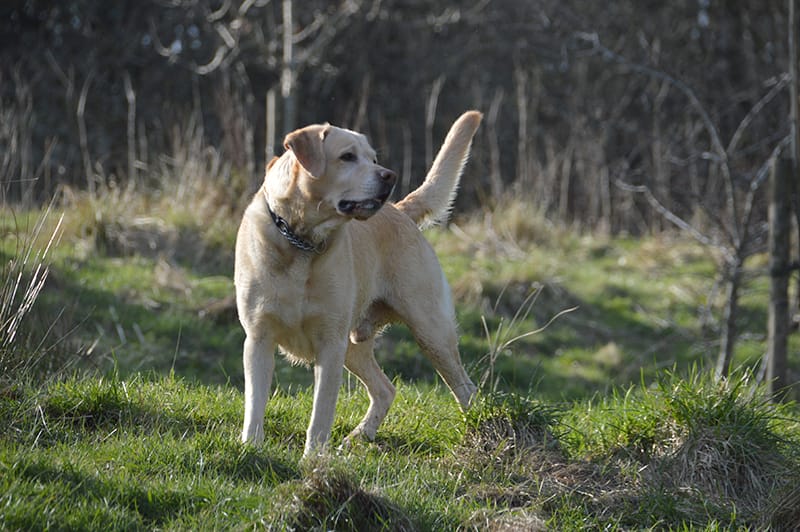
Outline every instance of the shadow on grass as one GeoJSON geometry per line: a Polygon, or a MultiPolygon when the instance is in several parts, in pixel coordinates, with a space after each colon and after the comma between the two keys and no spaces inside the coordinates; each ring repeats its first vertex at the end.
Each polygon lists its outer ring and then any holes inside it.
{"type": "MultiPolygon", "coordinates": [[[[147,526],[157,526],[165,523],[182,514],[197,512],[213,502],[191,491],[160,488],[149,488],[137,483],[124,483],[114,480],[105,480],[95,475],[82,472],[68,466],[58,467],[37,463],[25,465],[20,477],[25,480],[58,488],[73,495],[67,500],[63,500],[63,508],[50,508],[50,511],[62,514],[58,519],[62,524],[66,522],[80,520],[80,512],[75,511],[76,506],[97,506],[100,516],[92,512],[85,518],[109,522],[119,518],[120,509],[130,517],[136,517],[147,526]]],[[[27,514],[17,517],[17,522],[5,522],[13,528],[36,529],[42,526],[42,515],[27,514]]],[[[99,523],[89,521],[75,526],[97,526],[99,523]]]]}
{"type": "MultiPolygon", "coordinates": [[[[460,345],[461,357],[475,381],[488,371],[499,384],[500,389],[517,393],[527,393],[534,389],[541,398],[554,401],[582,399],[639,381],[643,375],[649,381],[664,367],[687,367],[703,360],[701,332],[657,320],[638,304],[636,291],[615,285],[601,301],[588,301],[562,288],[545,287],[533,305],[527,319],[521,320],[512,331],[508,326],[532,290],[531,282],[488,287],[483,300],[496,304],[459,309],[458,316],[461,334],[460,345]],[[560,317],[540,332],[515,341],[490,362],[488,333],[499,343],[541,328],[560,312],[573,306],[576,310],[560,317]],[[505,337],[497,338],[497,332],[503,328],[505,337]]],[[[377,355],[389,377],[399,376],[406,381],[431,381],[437,378],[430,364],[421,353],[409,331],[403,326],[394,326],[380,339],[377,355]]],[[[676,313],[696,312],[687,304],[670,309],[676,313]]]]}
{"type": "Polygon", "coordinates": [[[427,456],[440,456],[446,452],[450,448],[452,444],[448,442],[438,441],[431,439],[419,438],[410,433],[390,432],[386,430],[379,430],[373,441],[364,441],[356,443],[356,445],[365,445],[373,448],[380,452],[393,453],[404,455],[427,456]]]}
{"type": "Polygon", "coordinates": [[[294,480],[300,478],[299,470],[285,461],[266,456],[264,451],[250,446],[242,446],[236,441],[235,446],[241,447],[239,453],[235,455],[231,452],[225,453],[209,460],[208,467],[212,470],[227,477],[232,480],[259,483],[267,481],[273,484],[294,480]]]}
{"type": "MultiPolygon", "coordinates": [[[[216,506],[226,494],[203,489],[202,479],[199,485],[188,481],[186,489],[174,489],[175,482],[163,482],[157,474],[152,482],[141,478],[132,483],[130,477],[109,475],[104,477],[84,471],[69,463],[62,465],[45,464],[39,461],[26,464],[18,463],[15,467],[22,470],[15,474],[19,480],[50,486],[48,489],[71,495],[64,499],[51,499],[48,503],[50,512],[62,515],[57,518],[61,526],[70,521],[78,528],[98,526],[97,519],[108,524],[120,518],[120,513],[126,516],[130,527],[140,523],[148,527],[163,525],[183,516],[197,514],[216,506]],[[77,508],[87,509],[86,518],[91,522],[79,523],[84,514],[77,508]],[[63,503],[53,508],[53,500],[63,503]]],[[[284,463],[258,452],[245,450],[237,456],[227,454],[220,458],[210,460],[204,465],[209,486],[214,484],[214,476],[222,475],[236,482],[243,482],[274,485],[299,478],[298,471],[284,463]]],[[[29,512],[4,523],[15,528],[36,529],[42,526],[42,516],[36,512],[29,512]]]]}
{"type": "Polygon", "coordinates": [[[124,266],[103,261],[88,261],[51,268],[51,274],[36,304],[39,315],[46,317],[61,314],[60,319],[72,333],[73,343],[81,343],[85,348],[72,356],[79,369],[99,369],[101,374],[113,367],[125,376],[146,370],[165,374],[172,372],[209,384],[238,383],[242,381],[241,352],[244,335],[233,309],[211,317],[203,315],[205,308],[230,294],[195,294],[190,280],[174,286],[167,281],[156,281],[158,264],[138,261],[138,263],[124,266]],[[100,288],[111,275],[121,275],[113,270],[124,267],[132,269],[130,285],[117,281],[112,288],[100,288]]]}

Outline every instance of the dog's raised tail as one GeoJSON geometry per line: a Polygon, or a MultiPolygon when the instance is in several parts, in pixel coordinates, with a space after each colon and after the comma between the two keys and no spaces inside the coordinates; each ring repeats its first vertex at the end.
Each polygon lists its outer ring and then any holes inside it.
{"type": "Polygon", "coordinates": [[[447,135],[423,183],[417,188],[396,204],[397,208],[406,214],[420,226],[425,226],[443,222],[447,219],[456,194],[463,169],[468,158],[473,137],[482,119],[482,114],[477,111],[467,111],[456,120],[447,135]]]}

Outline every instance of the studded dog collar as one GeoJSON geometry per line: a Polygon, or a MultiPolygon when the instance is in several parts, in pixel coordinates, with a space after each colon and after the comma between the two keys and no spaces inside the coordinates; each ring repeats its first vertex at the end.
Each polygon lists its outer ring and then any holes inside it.
{"type": "Polygon", "coordinates": [[[266,191],[264,191],[264,195],[266,206],[271,218],[281,234],[294,246],[302,251],[320,253],[324,250],[324,244],[318,247],[311,242],[302,238],[294,232],[289,224],[286,220],[275,213],[270,206],[269,202],[266,195],[266,191]]]}

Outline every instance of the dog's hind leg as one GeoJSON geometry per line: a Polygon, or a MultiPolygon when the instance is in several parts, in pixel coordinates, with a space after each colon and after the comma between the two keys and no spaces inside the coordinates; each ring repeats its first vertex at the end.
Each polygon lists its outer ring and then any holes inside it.
{"type": "Polygon", "coordinates": [[[357,344],[351,343],[346,354],[345,367],[359,379],[367,390],[370,401],[369,407],[365,416],[356,428],[348,435],[347,440],[360,437],[373,441],[379,426],[387,414],[395,396],[395,388],[379,366],[374,356],[374,338],[357,344]]]}
{"type": "Polygon", "coordinates": [[[447,385],[463,411],[468,409],[478,389],[470,379],[461,362],[457,344],[457,336],[455,324],[448,320],[444,321],[433,319],[429,316],[424,320],[419,320],[408,325],[423,351],[447,385]]]}
{"type": "Polygon", "coordinates": [[[452,305],[446,283],[439,287],[443,295],[439,298],[429,298],[423,301],[415,308],[397,309],[402,321],[409,327],[417,342],[438,373],[443,379],[464,411],[468,409],[478,389],[471,380],[463,367],[458,348],[458,337],[452,305]]]}

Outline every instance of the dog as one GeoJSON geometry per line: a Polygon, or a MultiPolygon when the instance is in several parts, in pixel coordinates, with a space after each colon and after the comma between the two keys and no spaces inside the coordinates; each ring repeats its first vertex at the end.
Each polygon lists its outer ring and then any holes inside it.
{"type": "Polygon", "coordinates": [[[330,437],[344,366],[364,384],[371,402],[364,417],[343,443],[359,438],[373,440],[395,396],[395,388],[379,366],[374,355],[375,336],[392,321],[405,323],[464,411],[468,409],[477,391],[460,361],[454,310],[448,285],[434,251],[419,231],[422,224],[443,220],[448,214],[482,114],[469,110],[453,124],[423,184],[396,204],[387,203],[398,178],[395,173],[377,164],[376,153],[363,134],[326,124],[311,125],[287,134],[284,143],[285,153],[269,162],[263,184],[246,209],[236,239],[234,280],[238,315],[246,336],[243,349],[244,381],[244,422],[241,439],[244,443],[257,444],[263,442],[265,406],[270,393],[275,346],[293,362],[314,365],[313,405],[303,456],[324,452],[330,437]]]}

